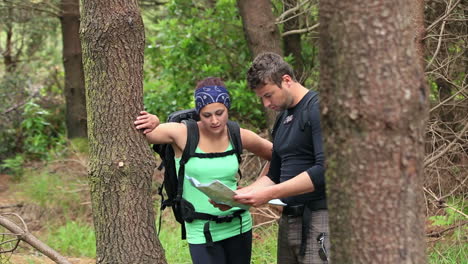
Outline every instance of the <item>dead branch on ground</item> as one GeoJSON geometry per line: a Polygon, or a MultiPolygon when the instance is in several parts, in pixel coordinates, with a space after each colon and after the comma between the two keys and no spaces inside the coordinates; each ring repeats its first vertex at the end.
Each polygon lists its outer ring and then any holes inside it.
{"type": "Polygon", "coordinates": [[[18,214],[4,214],[0,215],[0,225],[13,233],[4,235],[8,235],[15,236],[16,238],[4,242],[4,243],[17,241],[16,245],[10,250],[3,251],[3,253],[8,252],[13,252],[17,247],[20,241],[24,241],[55,262],[59,264],[71,264],[66,258],[62,256],[57,252],[41,241],[39,240],[28,231],[26,223],[23,220],[18,214]],[[19,226],[14,222],[7,218],[6,215],[11,215],[16,217],[22,222],[23,228],[19,226]]]}

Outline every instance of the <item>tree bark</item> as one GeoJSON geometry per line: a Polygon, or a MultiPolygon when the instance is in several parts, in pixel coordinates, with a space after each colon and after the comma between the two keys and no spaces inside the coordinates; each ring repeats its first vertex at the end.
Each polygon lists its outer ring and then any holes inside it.
{"type": "MultiPolygon", "coordinates": [[[[263,52],[274,52],[282,56],[282,54],[279,30],[275,23],[275,17],[272,11],[272,6],[270,0],[238,0],[237,3],[240,15],[242,19],[244,31],[248,46],[253,58],[254,58],[259,54],[263,52]]],[[[267,122],[267,127],[271,129],[273,127],[276,117],[276,112],[267,108],[264,108],[267,122]]]]}
{"type": "Polygon", "coordinates": [[[134,128],[133,122],[143,107],[143,92],[142,85],[144,50],[144,28],[137,0],[126,1],[122,0],[83,0],[81,32],[83,51],[88,119],[88,134],[90,149],[89,177],[97,247],[97,263],[122,264],[166,263],[163,250],[156,235],[154,212],[151,196],[151,178],[155,165],[154,159],[144,136],[134,128]]]}
{"type": "MultiPolygon", "coordinates": [[[[292,65],[294,69],[295,74],[299,81],[303,84],[306,79],[304,72],[304,64],[302,56],[301,34],[292,34],[283,37],[284,51],[284,55],[287,56],[292,55],[294,59],[292,65]]],[[[284,22],[284,32],[292,30],[299,29],[299,15],[284,22]]],[[[284,0],[283,3],[285,8],[283,9],[287,10],[296,6],[297,4],[297,0],[284,0]]],[[[296,15],[297,12],[295,12],[290,15],[292,16],[296,15]]]]}
{"type": "Polygon", "coordinates": [[[8,19],[4,25],[4,31],[6,36],[5,41],[5,46],[3,49],[2,54],[4,62],[5,68],[6,73],[12,74],[16,71],[17,67],[18,59],[22,52],[22,48],[18,48],[17,54],[14,54],[13,41],[13,23],[9,20],[13,20],[13,7],[7,4],[4,8],[6,9],[5,13],[7,14],[8,19]]]}
{"type": "Polygon", "coordinates": [[[322,119],[327,157],[327,189],[330,218],[331,254],[333,263],[426,263],[424,228],[424,204],[422,194],[423,160],[424,156],[424,131],[428,113],[427,106],[428,91],[421,64],[414,62],[419,60],[414,42],[414,23],[411,23],[410,2],[403,0],[394,1],[322,0],[320,4],[320,53],[321,75],[320,83],[322,119]]]}
{"type": "Polygon", "coordinates": [[[418,59],[424,69],[425,66],[424,51],[425,51],[424,44],[424,37],[426,33],[425,31],[424,16],[424,10],[425,4],[424,0],[413,0],[409,1],[410,6],[410,10],[415,32],[414,35],[414,40],[416,47],[416,49],[419,59],[418,59]]]}
{"type": "Polygon", "coordinates": [[[280,45],[280,37],[279,30],[275,23],[275,17],[272,11],[272,6],[270,1],[266,0],[238,0],[237,2],[240,15],[242,19],[244,31],[250,51],[253,57],[257,56],[260,52],[273,52],[282,55],[282,51],[280,45]]]}
{"type": "Polygon", "coordinates": [[[65,75],[65,87],[64,91],[65,95],[66,113],[66,125],[68,138],[87,137],[87,125],[86,100],[81,45],[79,35],[80,20],[79,7],[79,0],[61,0],[60,6],[61,8],[61,14],[60,18],[62,31],[63,53],[63,60],[65,75]]]}

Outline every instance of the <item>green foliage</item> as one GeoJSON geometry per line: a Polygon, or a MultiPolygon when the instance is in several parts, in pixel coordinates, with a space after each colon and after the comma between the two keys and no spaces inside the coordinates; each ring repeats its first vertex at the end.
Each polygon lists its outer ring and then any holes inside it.
{"type": "Polygon", "coordinates": [[[22,172],[22,166],[26,160],[35,159],[48,159],[55,153],[64,149],[66,145],[65,130],[63,119],[63,115],[57,114],[53,114],[40,105],[34,100],[29,100],[23,107],[21,114],[17,115],[13,122],[8,122],[4,123],[5,129],[0,132],[2,136],[0,140],[1,145],[0,150],[0,169],[5,170],[9,170],[16,177],[20,177],[22,172]]]}
{"type": "Polygon", "coordinates": [[[263,128],[266,127],[266,121],[264,118],[262,107],[262,104],[259,99],[252,90],[248,88],[245,79],[237,82],[226,82],[226,84],[230,89],[230,94],[233,99],[231,105],[230,118],[237,121],[241,123],[241,125],[255,131],[259,128],[263,128]],[[248,123],[243,122],[248,120],[248,123]]]}
{"type": "Polygon", "coordinates": [[[21,121],[19,107],[15,104],[26,96],[25,93],[21,87],[25,85],[26,82],[25,77],[20,74],[11,73],[0,79],[0,113],[4,113],[0,115],[0,164],[3,159],[11,157],[15,155],[14,153],[20,151],[19,144],[21,144],[21,134],[19,126],[21,121]]]}
{"type": "MultiPolygon", "coordinates": [[[[12,54],[24,54],[24,56],[33,56],[40,48],[49,35],[48,33],[55,30],[58,23],[57,19],[46,12],[41,12],[41,9],[47,6],[41,6],[40,1],[29,1],[14,0],[12,1],[5,1],[1,4],[0,13],[0,30],[3,32],[11,32],[12,54]]],[[[6,43],[2,41],[1,43],[6,43]]]]}
{"type": "Polygon", "coordinates": [[[0,168],[5,169],[13,174],[15,180],[19,180],[17,179],[20,178],[24,171],[23,167],[24,165],[25,159],[24,161],[24,156],[20,154],[16,154],[14,157],[5,159],[1,165],[0,164],[0,168]]]}
{"type": "Polygon", "coordinates": [[[86,138],[75,138],[70,140],[70,145],[73,150],[79,153],[88,154],[89,152],[89,148],[88,139],[86,138]]]}
{"type": "Polygon", "coordinates": [[[194,103],[192,103],[192,95],[188,89],[182,89],[178,90],[172,89],[160,89],[156,87],[169,87],[161,81],[156,80],[145,87],[145,94],[144,98],[145,110],[149,111],[150,113],[157,114],[161,121],[165,121],[170,113],[179,110],[194,107],[194,103]]]}
{"type": "Polygon", "coordinates": [[[250,62],[250,54],[245,40],[241,22],[234,0],[227,0],[217,1],[210,6],[187,0],[171,0],[163,8],[162,15],[150,17],[154,24],[147,29],[148,46],[146,50],[146,77],[144,89],[145,96],[144,101],[147,110],[158,115],[161,120],[165,120],[168,114],[176,110],[193,107],[193,92],[197,82],[207,77],[214,76],[222,78],[226,83],[233,98],[232,116],[239,116],[246,114],[242,119],[257,126],[264,124],[261,107],[255,99],[255,95],[245,87],[245,72],[250,62]]]}
{"type": "MultiPolygon", "coordinates": [[[[468,243],[466,243],[466,236],[468,229],[468,227],[462,225],[454,229],[453,233],[448,236],[448,238],[439,240],[429,251],[429,263],[440,264],[465,263],[468,258],[468,243]]],[[[468,205],[467,207],[463,198],[452,198],[446,203],[450,206],[444,209],[445,215],[438,215],[429,217],[433,226],[437,226],[450,227],[467,220],[463,214],[468,215],[468,205]]]]}
{"type": "MultiPolygon", "coordinates": [[[[17,153],[23,153],[25,141],[21,124],[23,120],[22,113],[25,102],[40,95],[46,96],[49,101],[56,93],[43,93],[55,87],[61,86],[61,81],[55,77],[61,68],[61,43],[61,38],[58,38],[59,30],[58,31],[59,20],[48,13],[39,10],[50,9],[51,5],[45,5],[40,1],[26,1],[13,0],[0,3],[0,31],[9,34],[0,34],[0,50],[10,50],[11,63],[4,63],[0,64],[0,117],[0,165],[4,159],[13,157],[17,153]],[[19,8],[19,6],[27,6],[31,8],[19,8]],[[11,43],[10,47],[5,47],[6,43],[11,43]],[[12,39],[7,40],[7,36],[12,39]]],[[[41,145],[40,138],[30,138],[37,148],[41,145]]],[[[25,158],[30,158],[28,153],[25,158]]],[[[62,89],[53,89],[57,91],[62,89]]],[[[36,154],[35,158],[39,158],[36,154]]]]}
{"type": "Polygon", "coordinates": [[[21,122],[21,126],[24,138],[24,151],[33,157],[42,158],[46,158],[50,149],[64,145],[65,141],[63,124],[55,124],[55,126],[48,121],[52,117],[49,111],[46,110],[33,101],[29,101],[25,106],[23,114],[23,121],[21,122]]]}
{"type": "Polygon", "coordinates": [[[432,221],[432,225],[437,226],[449,226],[461,221],[465,220],[465,218],[460,212],[463,212],[466,216],[468,213],[468,206],[466,206],[463,199],[451,197],[446,203],[450,206],[445,208],[445,214],[443,215],[438,215],[429,217],[429,221],[430,219],[432,221]],[[455,210],[451,208],[455,208],[457,210],[455,210]]]}
{"type": "Polygon", "coordinates": [[[81,257],[96,257],[96,248],[95,235],[94,228],[86,224],[81,223],[73,221],[69,221],[63,226],[56,228],[51,228],[48,236],[45,242],[63,255],[81,257]]]}

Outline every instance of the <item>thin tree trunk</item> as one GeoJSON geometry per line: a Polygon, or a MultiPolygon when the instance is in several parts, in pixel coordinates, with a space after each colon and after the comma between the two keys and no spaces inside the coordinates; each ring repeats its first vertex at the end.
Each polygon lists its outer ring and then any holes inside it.
{"type": "MultiPolygon", "coordinates": [[[[272,6],[270,0],[238,0],[237,3],[240,15],[242,19],[245,36],[251,53],[253,58],[262,52],[274,52],[282,56],[282,54],[279,30],[275,22],[275,17],[272,11],[272,6]]],[[[267,108],[264,108],[267,122],[267,127],[272,128],[276,117],[276,112],[267,108]]]]}
{"type": "MultiPolygon", "coordinates": [[[[18,59],[22,52],[22,48],[19,48],[17,54],[14,54],[13,41],[13,23],[10,21],[5,21],[4,30],[6,35],[5,42],[5,46],[3,49],[2,53],[4,61],[5,70],[8,74],[12,74],[16,71],[18,59]]],[[[5,6],[7,16],[9,20],[13,20],[13,7],[9,5],[5,6]]]]}
{"type": "MultiPolygon", "coordinates": [[[[292,34],[283,37],[284,51],[284,55],[287,56],[292,55],[294,59],[293,64],[295,75],[302,84],[306,80],[304,72],[304,64],[302,56],[301,34],[292,34]]],[[[292,30],[299,29],[299,16],[290,19],[284,23],[284,32],[292,30]]],[[[296,6],[297,4],[297,0],[284,0],[283,3],[285,8],[283,9],[287,10],[296,6]]],[[[292,16],[296,15],[297,12],[295,12],[290,15],[292,16]]]]}
{"type": "Polygon", "coordinates": [[[83,52],[88,114],[88,134],[90,149],[89,177],[97,247],[97,263],[120,264],[145,264],[166,263],[163,250],[155,233],[155,222],[151,191],[151,180],[155,163],[154,159],[144,136],[134,128],[133,122],[138,114],[143,108],[143,87],[144,28],[137,0],[124,1],[92,0],[83,0],[82,13],[81,35],[83,43],[83,52]]]}
{"type": "Polygon", "coordinates": [[[61,0],[61,9],[62,13],[60,18],[62,31],[63,49],[63,60],[65,75],[65,89],[64,89],[66,104],[66,125],[68,138],[87,137],[87,125],[86,100],[82,56],[81,45],[79,35],[80,20],[79,7],[79,0],[61,0]]]}
{"type": "Polygon", "coordinates": [[[424,203],[422,193],[425,124],[427,119],[427,102],[428,92],[421,64],[413,63],[419,59],[414,43],[414,30],[410,12],[411,4],[405,0],[392,1],[324,0],[320,2],[320,53],[321,75],[320,82],[322,117],[327,155],[327,190],[330,216],[331,254],[333,263],[426,263],[424,228],[424,203]]]}
{"type": "Polygon", "coordinates": [[[13,54],[13,45],[12,41],[13,35],[12,25],[9,23],[7,23],[5,31],[6,35],[5,44],[5,48],[3,53],[5,69],[8,74],[15,72],[17,65],[15,56],[13,54]]]}

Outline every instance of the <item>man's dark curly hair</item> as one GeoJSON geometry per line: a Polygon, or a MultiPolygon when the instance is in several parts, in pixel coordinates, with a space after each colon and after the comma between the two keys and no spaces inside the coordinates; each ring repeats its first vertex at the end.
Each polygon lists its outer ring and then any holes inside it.
{"type": "Polygon", "coordinates": [[[252,64],[247,73],[247,82],[248,86],[252,89],[260,88],[265,85],[269,83],[273,83],[280,87],[282,83],[282,77],[286,74],[290,76],[295,81],[297,81],[292,68],[287,62],[285,62],[281,56],[275,53],[269,52],[258,54],[254,60],[252,64]]]}

